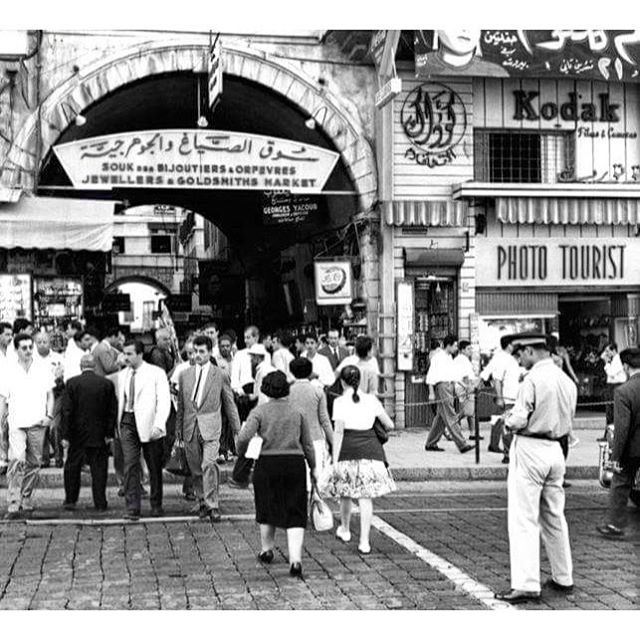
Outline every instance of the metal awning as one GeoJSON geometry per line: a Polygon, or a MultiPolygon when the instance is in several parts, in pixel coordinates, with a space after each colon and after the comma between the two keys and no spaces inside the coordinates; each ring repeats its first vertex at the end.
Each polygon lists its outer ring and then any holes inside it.
{"type": "Polygon", "coordinates": [[[113,225],[114,201],[23,196],[18,202],[0,205],[0,247],[10,249],[17,247],[43,249],[62,249],[111,252],[113,241],[113,225]]]}
{"type": "Polygon", "coordinates": [[[564,224],[579,225],[583,224],[602,225],[635,225],[640,223],[640,200],[625,198],[559,198],[537,197],[496,197],[496,214],[498,221],[503,223],[538,224],[564,224]]]}
{"type": "Polygon", "coordinates": [[[387,224],[394,226],[422,226],[445,227],[461,227],[465,225],[468,206],[467,201],[452,201],[395,201],[383,203],[384,217],[387,224]]]}

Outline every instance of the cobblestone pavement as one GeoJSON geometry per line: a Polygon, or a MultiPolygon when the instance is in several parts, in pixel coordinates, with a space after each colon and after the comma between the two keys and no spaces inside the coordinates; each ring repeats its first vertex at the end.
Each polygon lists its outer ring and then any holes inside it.
{"type": "MultiPolygon", "coordinates": [[[[303,560],[304,580],[289,577],[284,533],[278,533],[276,560],[268,567],[258,563],[259,542],[250,493],[224,490],[222,523],[214,525],[198,521],[147,521],[133,524],[88,522],[94,513],[88,507],[71,514],[58,509],[63,497],[59,490],[40,491],[38,508],[35,518],[75,518],[81,523],[7,522],[0,525],[0,609],[483,609],[487,604],[465,592],[432,566],[377,529],[372,532],[372,555],[362,556],[356,552],[357,534],[348,546],[329,533],[307,532],[303,560]]],[[[493,591],[508,587],[508,545],[506,531],[506,491],[503,483],[400,483],[397,494],[376,501],[376,516],[493,591]]],[[[640,514],[633,510],[628,539],[616,542],[600,539],[593,527],[603,519],[606,493],[591,482],[577,482],[567,493],[567,512],[573,549],[576,589],[568,596],[544,593],[540,604],[519,605],[531,609],[639,609],[640,555],[640,514]]],[[[193,505],[180,500],[176,487],[168,487],[165,504],[169,516],[185,515],[193,505]]],[[[114,507],[106,518],[118,517],[121,512],[114,507]]],[[[110,489],[110,504],[121,502],[110,489]]],[[[543,560],[543,580],[548,574],[548,564],[543,560]]],[[[355,535],[358,518],[351,524],[355,535]]]]}

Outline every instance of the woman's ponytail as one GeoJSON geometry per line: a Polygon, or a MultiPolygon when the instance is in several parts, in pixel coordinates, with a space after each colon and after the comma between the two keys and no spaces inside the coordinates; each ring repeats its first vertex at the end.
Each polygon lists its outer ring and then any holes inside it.
{"type": "Polygon", "coordinates": [[[360,403],[360,398],[358,394],[358,390],[361,376],[360,371],[355,365],[347,365],[342,371],[340,377],[341,380],[345,386],[353,388],[353,403],[360,403]]]}

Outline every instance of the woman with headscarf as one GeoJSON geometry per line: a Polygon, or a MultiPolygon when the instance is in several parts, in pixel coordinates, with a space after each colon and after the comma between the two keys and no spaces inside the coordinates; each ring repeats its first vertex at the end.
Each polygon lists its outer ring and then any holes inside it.
{"type": "Polygon", "coordinates": [[[306,459],[312,472],[316,478],[314,447],[309,425],[300,411],[292,407],[289,398],[289,387],[285,374],[279,370],[266,375],[260,389],[270,399],[252,410],[238,437],[237,447],[239,455],[244,455],[251,438],[256,435],[263,439],[260,455],[255,465],[253,479],[256,520],[260,527],[261,543],[260,561],[268,564],[274,560],[275,532],[276,528],[286,529],[290,567],[290,575],[300,577],[302,573],[301,559],[307,515],[306,459]]]}
{"type": "Polygon", "coordinates": [[[347,365],[340,374],[343,393],[334,403],[333,409],[335,458],[332,471],[321,483],[320,490],[322,494],[340,499],[340,524],[335,535],[345,543],[351,540],[350,523],[353,498],[358,500],[360,515],[360,537],[358,551],[363,555],[371,552],[369,538],[373,512],[373,499],[395,490],[396,486],[385,462],[383,447],[373,428],[376,418],[387,431],[394,428],[393,423],[377,398],[373,395],[359,391],[361,375],[357,366],[347,365]]]}

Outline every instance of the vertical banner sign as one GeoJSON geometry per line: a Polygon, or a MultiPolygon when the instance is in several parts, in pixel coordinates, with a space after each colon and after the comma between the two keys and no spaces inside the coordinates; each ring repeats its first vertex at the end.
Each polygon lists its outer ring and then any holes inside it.
{"type": "Polygon", "coordinates": [[[210,38],[208,61],[208,82],[209,104],[211,111],[214,110],[222,94],[223,88],[221,48],[221,43],[220,34],[216,34],[215,39],[210,38]]]}
{"type": "Polygon", "coordinates": [[[399,281],[397,287],[397,371],[413,371],[413,347],[414,325],[414,293],[412,283],[407,281],[399,281]]]}
{"type": "Polygon", "coordinates": [[[315,261],[314,264],[316,296],[316,303],[318,306],[341,305],[352,303],[353,295],[352,268],[350,260],[337,261],[315,261]]]}

